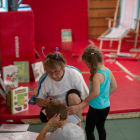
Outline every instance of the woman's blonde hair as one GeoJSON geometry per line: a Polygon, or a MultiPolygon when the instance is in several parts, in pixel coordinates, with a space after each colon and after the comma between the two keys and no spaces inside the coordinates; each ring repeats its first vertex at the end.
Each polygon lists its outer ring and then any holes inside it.
{"type": "Polygon", "coordinates": [[[60,52],[57,52],[57,55],[56,52],[51,52],[53,53],[49,53],[45,59],[44,62],[44,66],[47,70],[48,68],[51,69],[56,69],[57,66],[59,66],[63,68],[65,67],[66,63],[66,61],[63,56],[60,52]],[[58,54],[58,58],[57,56],[58,54]]]}
{"type": "Polygon", "coordinates": [[[89,45],[83,52],[82,56],[82,60],[90,64],[90,72],[91,74],[89,80],[93,81],[92,80],[97,71],[97,65],[98,63],[102,63],[103,61],[102,53],[101,52],[96,46],[92,46],[91,44],[91,46],[89,45]]]}

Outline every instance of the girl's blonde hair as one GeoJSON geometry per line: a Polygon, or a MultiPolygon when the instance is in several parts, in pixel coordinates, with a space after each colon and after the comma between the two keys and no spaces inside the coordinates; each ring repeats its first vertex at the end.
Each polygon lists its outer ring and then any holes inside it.
{"type": "Polygon", "coordinates": [[[101,52],[96,46],[92,46],[91,44],[91,46],[89,45],[83,52],[82,56],[82,60],[90,64],[90,72],[91,74],[89,79],[91,82],[93,78],[97,71],[97,65],[98,63],[102,63],[103,61],[102,53],[101,52]]]}
{"type": "Polygon", "coordinates": [[[44,67],[47,69],[56,69],[57,66],[59,66],[63,68],[65,67],[66,63],[66,61],[63,56],[60,52],[57,52],[57,55],[56,52],[51,52],[53,53],[49,53],[47,56],[47,58],[45,58],[44,63],[44,67]],[[58,58],[57,56],[58,54],[58,58]]]}

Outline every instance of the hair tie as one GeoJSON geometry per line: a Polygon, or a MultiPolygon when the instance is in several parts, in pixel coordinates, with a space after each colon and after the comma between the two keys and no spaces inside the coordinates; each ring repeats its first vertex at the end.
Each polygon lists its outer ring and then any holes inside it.
{"type": "Polygon", "coordinates": [[[91,55],[94,55],[94,53],[91,53],[91,55]]]}
{"type": "Polygon", "coordinates": [[[47,56],[44,54],[43,49],[45,49],[44,45],[42,48],[42,53],[47,60],[47,56]]]}
{"type": "Polygon", "coordinates": [[[60,50],[58,49],[60,48],[56,47],[56,56],[57,54],[56,58],[57,60],[58,56],[57,50],[60,50]]]}

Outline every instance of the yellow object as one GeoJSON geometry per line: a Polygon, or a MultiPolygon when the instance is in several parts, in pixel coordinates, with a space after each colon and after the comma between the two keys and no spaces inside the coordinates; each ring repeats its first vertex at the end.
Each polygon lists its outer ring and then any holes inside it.
{"type": "Polygon", "coordinates": [[[48,124],[51,124],[49,125],[53,126],[49,121],[48,124]]]}

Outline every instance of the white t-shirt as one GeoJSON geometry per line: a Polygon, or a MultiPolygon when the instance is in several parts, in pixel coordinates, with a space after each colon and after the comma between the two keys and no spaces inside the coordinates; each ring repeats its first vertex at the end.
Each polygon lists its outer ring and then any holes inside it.
{"type": "Polygon", "coordinates": [[[84,131],[81,129],[82,128],[76,125],[71,123],[68,123],[63,125],[59,128],[56,128],[58,129],[49,135],[46,135],[46,139],[49,140],[85,140],[84,131]]]}
{"type": "Polygon", "coordinates": [[[35,98],[45,99],[49,96],[52,99],[56,99],[60,98],[62,100],[66,103],[66,93],[71,89],[77,89],[80,93],[82,101],[83,100],[88,96],[89,92],[88,88],[85,82],[81,73],[73,67],[69,66],[66,66],[65,68],[65,72],[63,77],[61,81],[56,81],[51,78],[48,74],[44,73],[40,79],[39,83],[38,84],[38,91],[35,96],[37,97],[35,98]]]}

